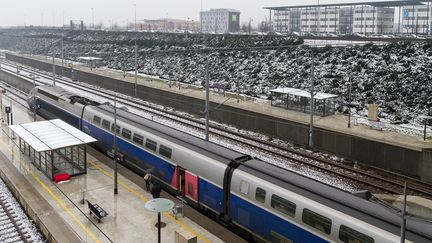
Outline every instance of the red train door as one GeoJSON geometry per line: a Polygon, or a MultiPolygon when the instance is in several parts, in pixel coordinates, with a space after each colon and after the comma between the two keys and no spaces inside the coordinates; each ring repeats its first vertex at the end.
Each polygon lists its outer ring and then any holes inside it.
{"type": "Polygon", "coordinates": [[[198,203],[198,176],[195,175],[188,171],[185,171],[185,185],[184,183],[185,189],[184,188],[185,194],[185,196],[196,203],[198,203]]]}

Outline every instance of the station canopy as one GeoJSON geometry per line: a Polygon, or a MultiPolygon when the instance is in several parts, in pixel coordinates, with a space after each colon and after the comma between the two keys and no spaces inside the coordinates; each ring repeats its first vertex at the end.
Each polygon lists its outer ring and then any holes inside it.
{"type": "MultiPolygon", "coordinates": [[[[311,93],[308,91],[299,89],[291,88],[277,88],[269,91],[273,93],[288,94],[296,96],[309,98],[311,97],[311,93]]],[[[339,96],[337,95],[319,92],[316,95],[315,93],[314,99],[319,100],[323,100],[331,98],[335,98],[339,96]]]]}
{"type": "Polygon", "coordinates": [[[97,140],[59,119],[42,121],[9,126],[18,136],[26,142],[37,152],[41,152],[53,150],[96,142],[97,140]]]}
{"type": "Polygon", "coordinates": [[[80,56],[82,57],[78,57],[78,59],[86,61],[99,61],[103,60],[102,58],[89,56],[80,56]]]}

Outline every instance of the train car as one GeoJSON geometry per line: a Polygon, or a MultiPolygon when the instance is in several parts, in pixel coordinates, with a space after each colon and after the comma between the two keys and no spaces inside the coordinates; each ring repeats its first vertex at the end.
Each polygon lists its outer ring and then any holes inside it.
{"type": "MultiPolygon", "coordinates": [[[[117,119],[114,123],[114,108],[106,104],[102,105],[59,88],[50,86],[40,86],[32,90],[28,102],[30,107],[47,119],[60,118],[99,140],[95,145],[110,156],[114,156],[114,137],[121,163],[142,176],[146,170],[151,169],[155,178],[161,181],[166,190],[176,195],[182,196],[188,203],[248,236],[251,241],[264,242],[359,242],[364,243],[385,242],[397,242],[400,229],[400,218],[393,212],[378,203],[358,197],[299,175],[204,140],[120,109],[116,109],[117,119]]],[[[407,242],[432,242],[432,223],[407,219],[407,242]]]]}
{"type": "MultiPolygon", "coordinates": [[[[234,224],[246,229],[260,239],[264,241],[277,242],[342,242],[383,243],[400,241],[401,222],[400,213],[389,207],[378,200],[374,201],[368,200],[321,183],[261,161],[249,160],[242,164],[234,171],[231,188],[230,203],[230,215],[234,224]]],[[[406,242],[432,242],[432,223],[414,219],[408,217],[406,227],[406,242]]]]}
{"type": "Polygon", "coordinates": [[[122,109],[117,109],[116,128],[114,124],[114,108],[108,105],[101,105],[66,91],[62,88],[49,86],[40,86],[31,91],[28,103],[31,108],[37,107],[37,112],[42,116],[48,119],[59,118],[89,134],[98,140],[96,146],[113,158],[114,130],[116,134],[116,145],[121,163],[142,176],[147,169],[153,171],[153,176],[163,183],[165,189],[173,193],[183,196],[188,203],[196,207],[204,209],[216,218],[220,218],[227,210],[227,202],[229,190],[229,182],[224,174],[230,174],[233,165],[250,159],[250,157],[203,140],[196,137],[127,112],[122,109]]]}

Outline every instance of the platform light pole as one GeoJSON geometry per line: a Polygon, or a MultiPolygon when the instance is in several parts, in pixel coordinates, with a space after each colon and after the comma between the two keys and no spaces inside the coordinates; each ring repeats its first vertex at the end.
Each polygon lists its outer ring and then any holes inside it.
{"type": "Polygon", "coordinates": [[[309,135],[309,147],[312,148],[313,148],[314,145],[313,140],[313,124],[314,108],[315,84],[315,65],[314,60],[312,60],[311,75],[311,82],[310,99],[311,97],[310,106],[310,116],[309,135]]]}
{"type": "Polygon", "coordinates": [[[56,84],[55,69],[55,54],[53,50],[52,60],[52,64],[53,78],[53,86],[57,85],[56,84]]]}
{"type": "Polygon", "coordinates": [[[407,182],[405,182],[404,185],[404,198],[402,210],[401,219],[401,229],[400,242],[403,243],[405,242],[406,224],[406,218],[405,218],[407,202],[407,182]]]}
{"type": "Polygon", "coordinates": [[[352,78],[350,74],[349,78],[348,95],[348,122],[347,127],[350,128],[351,126],[351,94],[352,82],[352,78]]]}
{"type": "Polygon", "coordinates": [[[205,110],[205,140],[208,141],[209,141],[209,109],[210,111],[209,102],[209,75],[208,60],[207,60],[205,65],[205,80],[206,91],[205,110]]]}
{"type": "Polygon", "coordinates": [[[118,193],[118,170],[117,166],[118,162],[117,140],[117,92],[115,92],[114,103],[114,127],[113,131],[114,135],[113,145],[114,149],[114,156],[113,154],[114,160],[114,194],[117,195],[118,193]]]}
{"type": "MultiPolygon", "coordinates": [[[[33,94],[33,117],[35,123],[37,119],[36,111],[37,107],[36,102],[36,95],[33,94]]],[[[34,90],[36,86],[35,79],[36,81],[35,73],[37,72],[34,72],[33,77],[33,88],[34,90]]]]}
{"type": "MultiPolygon", "coordinates": [[[[134,97],[137,97],[137,83],[138,65],[138,55],[137,38],[137,33],[135,33],[135,76],[134,93],[134,97]]],[[[136,8],[136,4],[134,4],[135,18],[135,32],[137,32],[137,25],[136,8]]]]}

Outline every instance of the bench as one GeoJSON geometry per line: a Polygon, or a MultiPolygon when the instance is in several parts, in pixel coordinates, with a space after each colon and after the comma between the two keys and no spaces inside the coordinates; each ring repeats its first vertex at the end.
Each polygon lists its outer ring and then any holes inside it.
{"type": "Polygon", "coordinates": [[[382,131],[383,131],[383,129],[385,126],[385,124],[381,122],[377,121],[370,121],[369,124],[371,129],[382,131]]]}
{"type": "Polygon", "coordinates": [[[102,218],[106,217],[109,214],[97,204],[94,204],[90,203],[87,199],[88,206],[90,211],[90,216],[93,213],[98,220],[99,224],[100,223],[102,218]]]}

